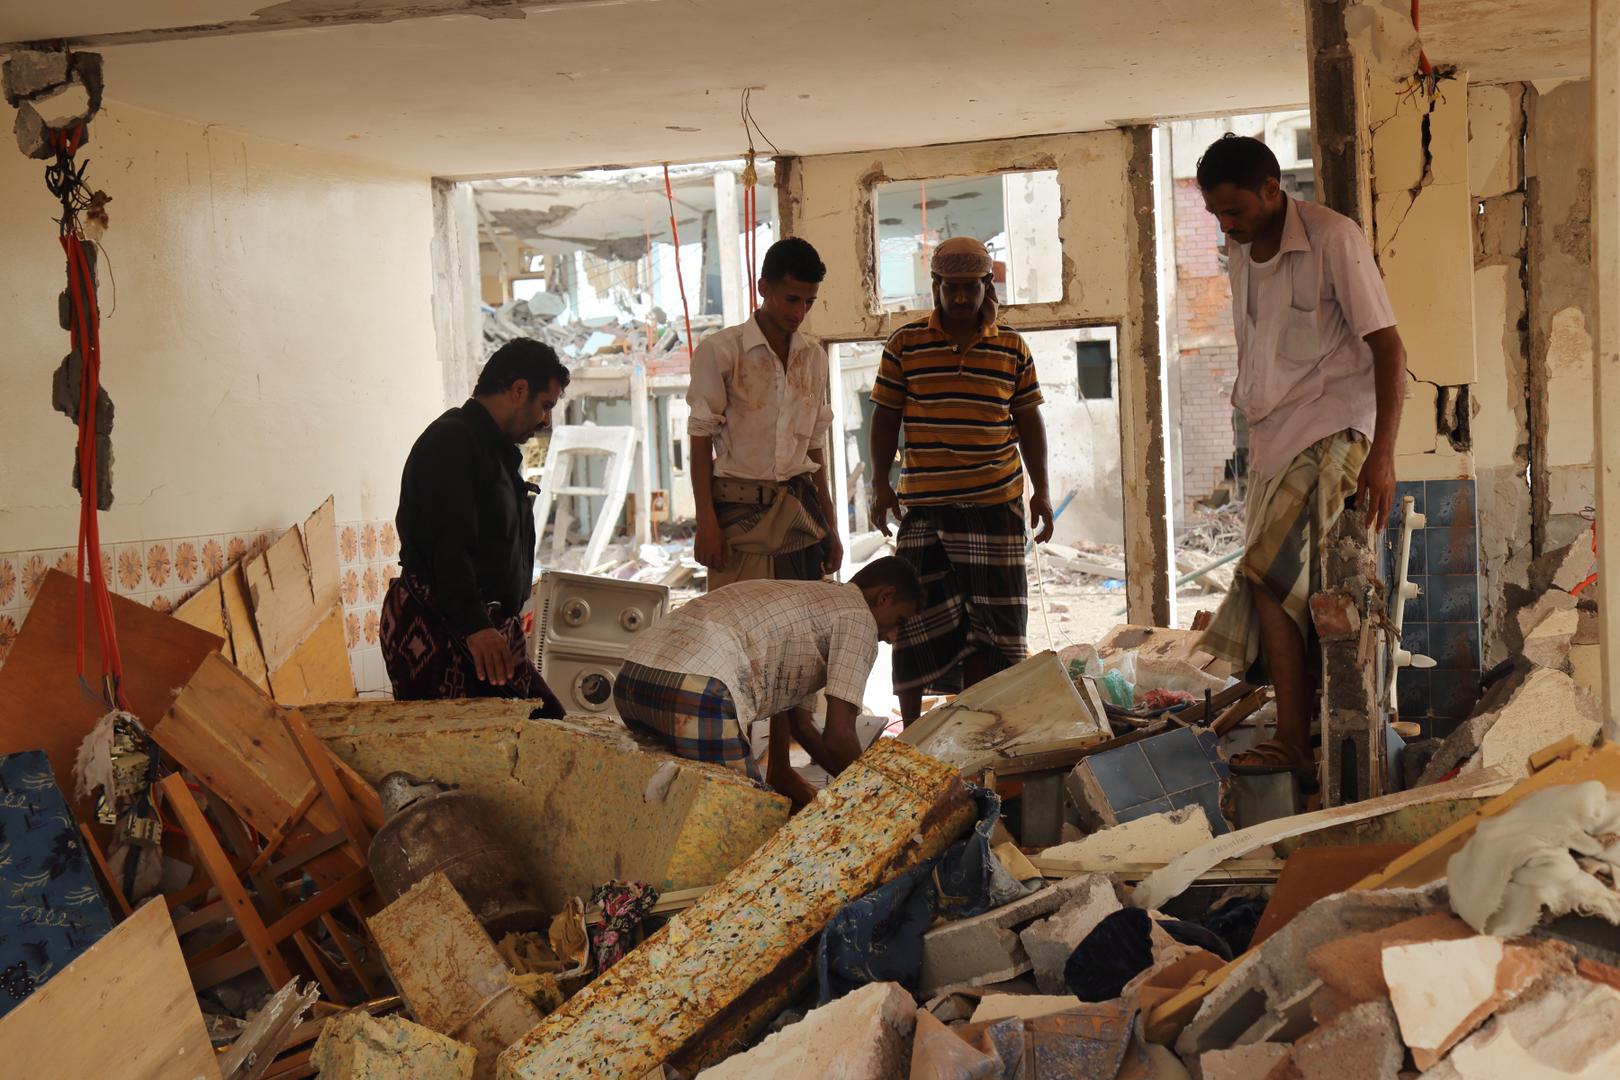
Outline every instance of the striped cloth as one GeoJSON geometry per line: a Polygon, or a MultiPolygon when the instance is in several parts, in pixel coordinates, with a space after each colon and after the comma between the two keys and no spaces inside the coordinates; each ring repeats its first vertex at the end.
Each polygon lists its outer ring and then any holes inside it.
{"type": "Polygon", "coordinates": [[[623,664],[613,686],[614,702],[626,726],[654,737],[682,758],[715,763],[745,773],[757,782],[762,779],[740,727],[734,702],[723,681],[705,676],[664,671],[627,661],[623,664]]]}
{"type": "Polygon", "coordinates": [[[989,656],[991,674],[1017,664],[1027,657],[1027,582],[1025,564],[1026,528],[1020,501],[994,506],[919,507],[908,510],[898,532],[896,554],[916,567],[926,592],[923,609],[901,627],[893,652],[893,685],[896,692],[957,693],[962,690],[962,660],[977,650],[989,656]]]}
{"type": "Polygon", "coordinates": [[[1233,586],[1202,638],[1200,648],[1235,665],[1238,669],[1264,681],[1259,626],[1251,591],[1257,583],[1278,599],[1306,642],[1312,640],[1308,598],[1320,588],[1317,554],[1322,540],[1333,528],[1355,490],[1370,445],[1359,433],[1348,430],[1324,438],[1297,454],[1283,470],[1267,480],[1252,482],[1246,511],[1245,550],[1233,586]]]}
{"type": "Polygon", "coordinates": [[[873,404],[901,411],[904,439],[899,495],[904,506],[965,504],[999,506],[1022,499],[1023,483],[1013,411],[1043,403],[1034,363],[1022,336],[998,324],[961,352],[954,349],[935,314],[925,321],[914,322],[896,331],[886,343],[871,395],[873,404]]]}

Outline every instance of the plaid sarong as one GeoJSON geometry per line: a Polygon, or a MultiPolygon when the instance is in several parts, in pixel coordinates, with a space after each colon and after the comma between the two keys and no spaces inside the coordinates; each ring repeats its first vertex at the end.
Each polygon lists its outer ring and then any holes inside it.
{"type": "Polygon", "coordinates": [[[434,601],[431,587],[408,571],[394,580],[385,595],[380,616],[379,641],[395,700],[424,700],[490,697],[540,700],[540,718],[562,718],[566,712],[529,657],[521,617],[501,618],[497,604],[487,605],[495,626],[506,640],[515,661],[511,679],[500,687],[479,679],[464,638],[453,630],[434,601]]]}
{"type": "Polygon", "coordinates": [[[732,695],[722,681],[707,676],[664,671],[626,661],[614,681],[613,694],[618,713],[627,727],[650,735],[666,745],[679,757],[715,763],[745,773],[757,781],[761,779],[755,759],[742,733],[732,695]]]}
{"type": "Polygon", "coordinates": [[[1250,590],[1259,584],[1280,602],[1308,645],[1313,631],[1308,598],[1321,588],[1317,555],[1322,542],[1344,511],[1346,500],[1354,494],[1369,447],[1363,436],[1349,430],[1324,438],[1299,453],[1280,473],[1262,482],[1251,483],[1245,523],[1245,551],[1232,587],[1201,640],[1201,648],[1264,682],[1260,630],[1250,590]]]}
{"type": "Polygon", "coordinates": [[[714,482],[716,519],[732,550],[725,571],[709,570],[707,592],[741,580],[821,580],[829,543],[829,528],[811,475],[805,473],[778,484],[715,477],[714,482]],[[732,490],[749,490],[751,498],[727,502],[722,493],[732,490]]]}
{"type": "Polygon", "coordinates": [[[1027,585],[1025,555],[1027,533],[1021,500],[993,506],[963,505],[913,507],[906,512],[897,536],[895,553],[916,568],[926,591],[923,609],[902,626],[893,651],[893,684],[895,691],[920,690],[931,693],[959,693],[962,689],[962,660],[977,650],[989,656],[992,674],[1027,658],[1027,585]]]}

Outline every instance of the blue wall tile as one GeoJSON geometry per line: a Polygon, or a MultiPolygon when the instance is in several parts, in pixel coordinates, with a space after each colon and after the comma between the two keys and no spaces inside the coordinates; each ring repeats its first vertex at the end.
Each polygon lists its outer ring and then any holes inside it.
{"type": "Polygon", "coordinates": [[[1444,528],[1429,528],[1424,530],[1424,539],[1426,546],[1426,573],[1430,575],[1441,574],[1474,574],[1477,569],[1477,539],[1475,527],[1469,526],[1451,526],[1444,528]]]}
{"type": "Polygon", "coordinates": [[[1419,720],[1429,712],[1431,697],[1430,671],[1410,668],[1399,671],[1397,678],[1397,707],[1402,719],[1419,720]]]}
{"type": "Polygon", "coordinates": [[[1480,666],[1480,643],[1477,623],[1443,623],[1431,622],[1426,627],[1429,650],[1428,654],[1436,661],[1437,668],[1455,671],[1479,672],[1480,666]]]}
{"type": "Polygon", "coordinates": [[[1428,618],[1426,597],[1430,587],[1429,583],[1430,579],[1421,575],[1409,575],[1408,580],[1412,581],[1418,588],[1418,595],[1406,600],[1403,618],[1403,626],[1426,622],[1428,618]]]}
{"type": "Polygon", "coordinates": [[[1430,712],[1434,717],[1458,720],[1468,717],[1477,701],[1479,675],[1477,671],[1441,670],[1430,671],[1430,712]]]}
{"type": "Polygon", "coordinates": [[[1217,777],[1203,749],[1190,728],[1183,728],[1144,741],[1141,745],[1145,755],[1162,785],[1163,792],[1170,793],[1180,792],[1216,781],[1217,777]]]}
{"type": "Polygon", "coordinates": [[[1425,621],[1405,623],[1402,628],[1401,644],[1403,648],[1415,654],[1429,655],[1429,626],[1425,621]]]}
{"type": "Polygon", "coordinates": [[[1109,804],[1116,809],[1133,806],[1163,794],[1164,790],[1142,750],[1142,744],[1138,743],[1091,756],[1087,761],[1088,767],[1102,789],[1109,804]]]}
{"type": "Polygon", "coordinates": [[[1405,496],[1410,495],[1414,498],[1414,508],[1419,513],[1426,513],[1426,499],[1425,482],[1421,481],[1397,481],[1391,512],[1390,526],[1398,530],[1403,500],[1405,496]]]}
{"type": "Polygon", "coordinates": [[[1428,620],[1432,622],[1461,623],[1477,623],[1479,615],[1478,590],[1478,577],[1474,574],[1447,574],[1443,575],[1429,575],[1425,580],[1427,585],[1426,608],[1428,620]]]}
{"type": "Polygon", "coordinates": [[[1472,527],[1475,523],[1475,484],[1473,480],[1454,479],[1430,481],[1425,482],[1426,505],[1424,510],[1429,528],[1462,525],[1472,527]]]}

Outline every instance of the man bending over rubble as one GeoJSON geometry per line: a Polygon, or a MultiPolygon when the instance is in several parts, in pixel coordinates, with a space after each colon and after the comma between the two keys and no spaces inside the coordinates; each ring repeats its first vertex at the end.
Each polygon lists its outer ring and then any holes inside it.
{"type": "Polygon", "coordinates": [[[530,339],[513,339],[496,351],[485,364],[469,401],[437,418],[416,441],[404,466],[396,525],[402,542],[402,572],[385,595],[380,624],[380,642],[396,700],[467,697],[540,698],[543,716],[560,718],[565,712],[527,655],[520,613],[531,591],[536,539],[532,502],[536,489],[522,479],[520,445],[549,426],[551,412],[569,382],[569,373],[550,346],[530,339]]]}
{"type": "Polygon", "coordinates": [[[1240,667],[1252,682],[1272,682],[1277,704],[1277,737],[1231,758],[1232,773],[1314,773],[1309,736],[1315,689],[1307,645],[1311,639],[1308,597],[1327,584],[1314,580],[1319,546],[1350,503],[1364,512],[1369,528],[1380,527],[1391,511],[1394,492],[1394,448],[1406,383],[1405,353],[1386,291],[1362,230],[1351,220],[1324,207],[1295,200],[1282,193],[1276,156],[1258,139],[1228,135],[1211,145],[1198,163],[1197,178],[1207,206],[1226,234],[1238,354],[1238,375],[1231,399],[1247,418],[1252,449],[1242,570],[1203,639],[1203,649],[1240,667]]]}
{"type": "Polygon", "coordinates": [[[849,583],[754,580],[732,584],[689,602],[636,637],[614,686],[614,701],[627,727],[653,736],[684,758],[719,763],[760,779],[747,736],[754,720],[769,717],[770,729],[766,782],[801,808],[817,793],[789,764],[789,737],[797,739],[818,765],[835,775],[861,753],[855,725],[880,639],[893,643],[901,624],[916,613],[924,593],[916,573],[907,562],[892,556],[876,560],[859,571],[849,583]],[[826,690],[826,722],[822,734],[815,731],[809,706],[818,691],[826,690]]]}

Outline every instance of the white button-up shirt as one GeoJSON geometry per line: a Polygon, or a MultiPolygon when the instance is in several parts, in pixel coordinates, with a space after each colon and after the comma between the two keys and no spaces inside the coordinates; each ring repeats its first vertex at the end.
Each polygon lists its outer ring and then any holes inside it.
{"type": "Polygon", "coordinates": [[[1231,398],[1249,423],[1251,476],[1260,481],[1278,473],[1300,452],[1325,437],[1350,428],[1372,439],[1377,413],[1373,357],[1364,337],[1397,321],[1362,231],[1353,221],[1325,207],[1288,198],[1276,272],[1260,273],[1250,261],[1249,245],[1230,244],[1228,253],[1238,357],[1238,378],[1231,398]]]}
{"type": "Polygon", "coordinates": [[[712,437],[715,450],[714,475],[749,480],[783,481],[818,468],[808,457],[810,450],[823,450],[833,414],[828,399],[829,366],[826,351],[800,333],[793,334],[785,367],[753,318],[710,335],[697,346],[690,367],[688,435],[712,437]]]}

